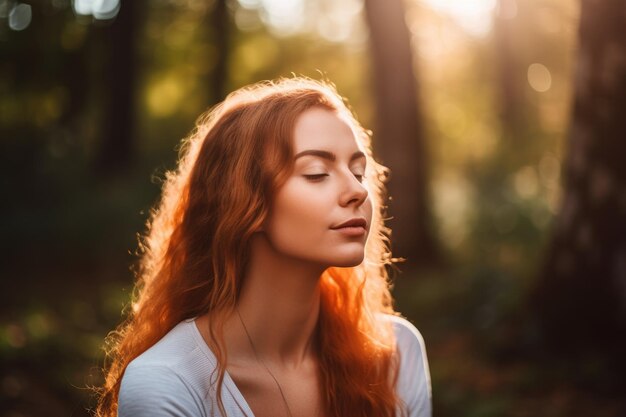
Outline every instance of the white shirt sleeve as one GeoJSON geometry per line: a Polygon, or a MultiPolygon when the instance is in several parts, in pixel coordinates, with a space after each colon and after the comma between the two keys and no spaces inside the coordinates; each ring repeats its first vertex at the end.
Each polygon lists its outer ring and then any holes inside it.
{"type": "Polygon", "coordinates": [[[141,366],[136,366],[131,362],[124,373],[120,388],[118,402],[118,417],[199,417],[204,416],[201,398],[191,389],[184,379],[168,366],[142,364],[141,366]]]}
{"type": "Polygon", "coordinates": [[[431,382],[425,346],[423,338],[419,332],[411,323],[404,319],[397,317],[393,317],[397,340],[397,349],[400,356],[400,366],[397,385],[398,394],[406,407],[406,417],[432,417],[432,399],[431,382]]]}

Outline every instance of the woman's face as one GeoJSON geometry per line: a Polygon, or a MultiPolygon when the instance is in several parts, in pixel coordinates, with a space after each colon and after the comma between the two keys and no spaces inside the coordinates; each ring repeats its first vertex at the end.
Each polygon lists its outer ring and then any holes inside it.
{"type": "Polygon", "coordinates": [[[293,140],[294,158],[294,169],[288,179],[277,191],[271,210],[264,226],[265,233],[274,248],[285,255],[318,264],[325,268],[333,266],[344,267],[355,266],[361,263],[364,257],[364,251],[372,217],[372,206],[365,180],[366,157],[358,145],[354,133],[348,124],[334,112],[318,107],[305,111],[296,121],[293,140]]]}

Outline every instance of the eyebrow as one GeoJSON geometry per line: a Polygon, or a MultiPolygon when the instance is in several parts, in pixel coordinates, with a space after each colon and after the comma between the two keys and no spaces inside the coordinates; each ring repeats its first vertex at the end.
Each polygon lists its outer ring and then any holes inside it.
{"type": "MultiPolygon", "coordinates": [[[[305,150],[299,153],[294,156],[294,161],[301,157],[306,156],[314,156],[329,160],[334,162],[337,158],[335,154],[329,151],[310,149],[312,150],[305,150]]],[[[364,158],[367,156],[363,152],[359,151],[353,153],[350,158],[350,162],[360,158],[364,158]]]]}

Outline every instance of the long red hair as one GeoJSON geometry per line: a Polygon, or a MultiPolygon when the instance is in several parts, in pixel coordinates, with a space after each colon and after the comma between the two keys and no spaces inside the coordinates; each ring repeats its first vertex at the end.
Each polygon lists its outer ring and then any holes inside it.
{"type": "Polygon", "coordinates": [[[360,416],[392,417],[399,406],[395,388],[397,362],[394,337],[390,322],[382,316],[393,313],[386,266],[392,261],[383,216],[384,181],[388,171],[372,158],[369,133],[362,128],[332,85],[305,78],[292,78],[256,84],[236,91],[200,119],[195,130],[183,143],[177,169],[166,175],[160,202],[152,211],[145,235],[140,243],[141,256],[132,307],[126,320],[107,339],[109,362],[96,413],[101,417],[116,417],[120,383],[127,364],[154,344],[181,321],[207,313],[212,314],[211,347],[218,359],[217,386],[219,394],[225,371],[225,355],[219,315],[233,310],[237,301],[243,272],[248,260],[250,238],[267,216],[273,196],[292,170],[292,136],[297,117],[310,107],[319,106],[336,112],[349,121],[368,159],[366,176],[374,213],[364,260],[360,265],[350,268],[329,268],[322,274],[319,328],[319,369],[324,415],[330,417],[360,416]]]}

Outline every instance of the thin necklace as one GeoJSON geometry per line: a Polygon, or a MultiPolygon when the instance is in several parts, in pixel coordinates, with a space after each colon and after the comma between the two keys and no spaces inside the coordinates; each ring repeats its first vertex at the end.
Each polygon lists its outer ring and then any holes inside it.
{"type": "Polygon", "coordinates": [[[260,357],[255,347],[251,337],[240,313],[240,312],[237,306],[236,310],[251,347],[253,351],[257,361],[264,367],[267,372],[273,379],[279,391],[283,401],[288,417],[293,417],[293,416],[288,403],[281,386],[277,379],[265,363],[260,357]]]}

